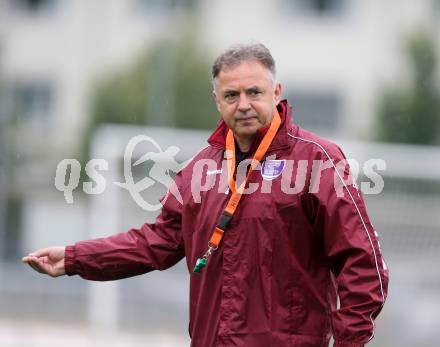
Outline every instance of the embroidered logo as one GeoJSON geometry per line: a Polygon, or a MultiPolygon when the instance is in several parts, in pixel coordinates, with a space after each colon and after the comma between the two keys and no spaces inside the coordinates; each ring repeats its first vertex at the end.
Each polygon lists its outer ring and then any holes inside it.
{"type": "Polygon", "coordinates": [[[263,162],[261,169],[261,174],[264,180],[272,180],[278,177],[282,172],[285,166],[286,162],[286,160],[267,160],[263,162]]]}
{"type": "Polygon", "coordinates": [[[219,169],[215,170],[208,170],[206,173],[207,176],[219,174],[220,174],[224,171],[222,169],[219,169]]]}

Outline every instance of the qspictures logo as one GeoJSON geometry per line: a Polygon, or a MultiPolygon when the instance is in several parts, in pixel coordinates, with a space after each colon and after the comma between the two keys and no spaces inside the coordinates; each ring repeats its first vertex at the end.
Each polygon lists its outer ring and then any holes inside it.
{"type": "MultiPolygon", "coordinates": [[[[147,211],[158,211],[171,195],[183,205],[183,197],[173,179],[175,175],[191,162],[191,179],[183,184],[189,185],[193,201],[197,203],[201,202],[202,192],[216,189],[218,193],[225,194],[229,193],[227,169],[227,159],[233,154],[226,151],[224,155],[224,160],[220,163],[212,159],[190,160],[180,163],[175,159],[180,150],[177,146],[170,146],[164,150],[160,146],[153,138],[145,135],[137,135],[130,139],[123,154],[123,170],[124,182],[111,182],[116,186],[126,190],[139,207],[147,211]],[[156,203],[151,203],[145,200],[141,193],[147,192],[158,185],[165,187],[168,191],[164,198],[156,203]],[[147,161],[151,164],[143,177],[136,181],[132,170],[147,161]],[[153,150],[134,158],[135,149],[142,143],[149,145],[153,150]]],[[[263,194],[271,194],[274,181],[279,180],[279,187],[284,194],[297,194],[305,191],[316,194],[322,189],[332,188],[338,197],[344,197],[344,190],[353,189],[359,194],[359,189],[365,194],[380,194],[384,187],[384,181],[381,175],[376,171],[386,171],[386,164],[384,160],[376,158],[367,160],[362,164],[353,159],[344,159],[336,162],[332,159],[324,160],[293,160],[281,159],[269,155],[263,162],[258,164],[255,170],[261,177],[260,183],[256,182],[249,182],[243,192],[244,195],[254,193],[259,190],[263,194]],[[356,182],[362,171],[363,178],[359,188],[356,182]]],[[[55,187],[64,194],[65,201],[70,205],[74,202],[73,192],[79,187],[82,166],[77,159],[64,159],[57,166],[55,176],[55,187]]],[[[107,160],[95,158],[86,163],[84,170],[90,180],[82,183],[83,193],[96,195],[104,192],[107,186],[107,182],[102,172],[109,170],[109,164],[107,160]]],[[[245,159],[238,164],[236,174],[236,187],[240,185],[246,177],[252,159],[245,159]]]]}
{"type": "MultiPolygon", "coordinates": [[[[164,150],[160,146],[153,138],[145,135],[138,135],[130,139],[125,149],[123,160],[123,171],[125,182],[111,182],[122,188],[127,190],[138,206],[147,211],[156,211],[160,209],[165,201],[154,204],[149,203],[140,194],[158,184],[164,186],[182,203],[182,198],[179,192],[173,183],[173,175],[181,170],[186,164],[186,162],[180,163],[176,161],[175,157],[181,149],[175,146],[171,146],[164,150]],[[134,181],[133,168],[147,161],[151,161],[153,163],[146,175],[138,181],[134,181]],[[134,149],[143,142],[145,142],[153,146],[154,150],[146,153],[133,163],[134,149]]],[[[80,181],[81,169],[81,165],[77,159],[65,159],[58,163],[55,176],[55,185],[56,189],[62,192],[67,203],[72,204],[74,201],[73,192],[78,188],[80,181]]],[[[103,159],[91,159],[85,166],[85,173],[92,181],[83,182],[82,187],[84,193],[92,195],[102,194],[107,186],[107,182],[101,172],[109,170],[109,162],[103,159]]]]}
{"type": "Polygon", "coordinates": [[[178,173],[187,163],[178,163],[175,158],[180,150],[177,146],[170,146],[164,152],[155,140],[145,135],[139,135],[132,138],[129,142],[125,150],[124,157],[124,174],[125,182],[115,182],[113,183],[127,190],[138,205],[140,207],[148,211],[155,211],[161,208],[163,203],[159,203],[153,205],[144,200],[140,193],[156,184],[161,184],[169,189],[179,202],[183,202],[181,195],[177,188],[173,183],[171,172],[178,173]],[[132,167],[146,162],[148,160],[154,162],[147,175],[139,181],[135,183],[133,178],[132,167]],[[133,153],[136,146],[142,142],[150,142],[156,148],[157,152],[148,152],[132,164],[133,153]]]}

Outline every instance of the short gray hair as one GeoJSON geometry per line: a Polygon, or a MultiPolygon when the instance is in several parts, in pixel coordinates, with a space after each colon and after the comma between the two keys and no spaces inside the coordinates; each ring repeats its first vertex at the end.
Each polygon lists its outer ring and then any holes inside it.
{"type": "Polygon", "coordinates": [[[276,73],[275,62],[268,48],[260,43],[253,43],[249,44],[235,44],[229,48],[220,55],[217,58],[214,62],[212,68],[212,77],[214,81],[217,78],[221,70],[237,66],[245,61],[255,60],[261,63],[270,73],[273,80],[275,80],[276,73]]]}

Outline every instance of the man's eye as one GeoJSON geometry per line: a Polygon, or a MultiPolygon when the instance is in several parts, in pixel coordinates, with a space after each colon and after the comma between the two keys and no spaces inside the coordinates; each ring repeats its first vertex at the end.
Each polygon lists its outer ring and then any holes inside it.
{"type": "Polygon", "coordinates": [[[251,96],[255,96],[261,94],[261,91],[257,90],[250,90],[249,93],[251,96]]]}
{"type": "Polygon", "coordinates": [[[226,94],[225,97],[226,100],[231,101],[229,100],[233,100],[235,99],[237,95],[235,94],[226,94]]]}

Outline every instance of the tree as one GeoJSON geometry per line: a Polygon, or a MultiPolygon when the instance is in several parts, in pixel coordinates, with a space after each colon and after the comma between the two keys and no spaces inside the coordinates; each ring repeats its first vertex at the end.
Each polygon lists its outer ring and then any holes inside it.
{"type": "Polygon", "coordinates": [[[395,142],[421,144],[434,144],[439,142],[440,112],[439,94],[435,87],[435,71],[437,59],[432,39],[427,34],[419,33],[409,40],[407,47],[407,51],[411,64],[411,68],[413,72],[413,82],[411,87],[407,90],[399,89],[395,89],[385,92],[380,104],[379,116],[380,126],[379,133],[380,135],[379,140],[390,142],[395,142]]]}
{"type": "Polygon", "coordinates": [[[198,49],[194,40],[195,34],[189,30],[185,32],[179,37],[172,40],[163,40],[145,50],[129,65],[119,71],[113,73],[98,83],[91,101],[91,122],[85,136],[84,146],[82,155],[83,159],[88,158],[90,142],[93,132],[100,124],[109,123],[147,125],[200,129],[213,129],[219,118],[211,93],[210,70],[210,65],[198,49]]]}
{"type": "Polygon", "coordinates": [[[99,84],[96,90],[92,103],[92,129],[101,123],[143,124],[204,129],[211,129],[216,123],[218,118],[212,100],[209,73],[209,65],[198,51],[194,41],[185,36],[181,40],[175,41],[167,40],[160,43],[142,53],[138,59],[130,66],[114,74],[99,84]],[[164,116],[163,112],[170,112],[174,114],[164,116]]]}

